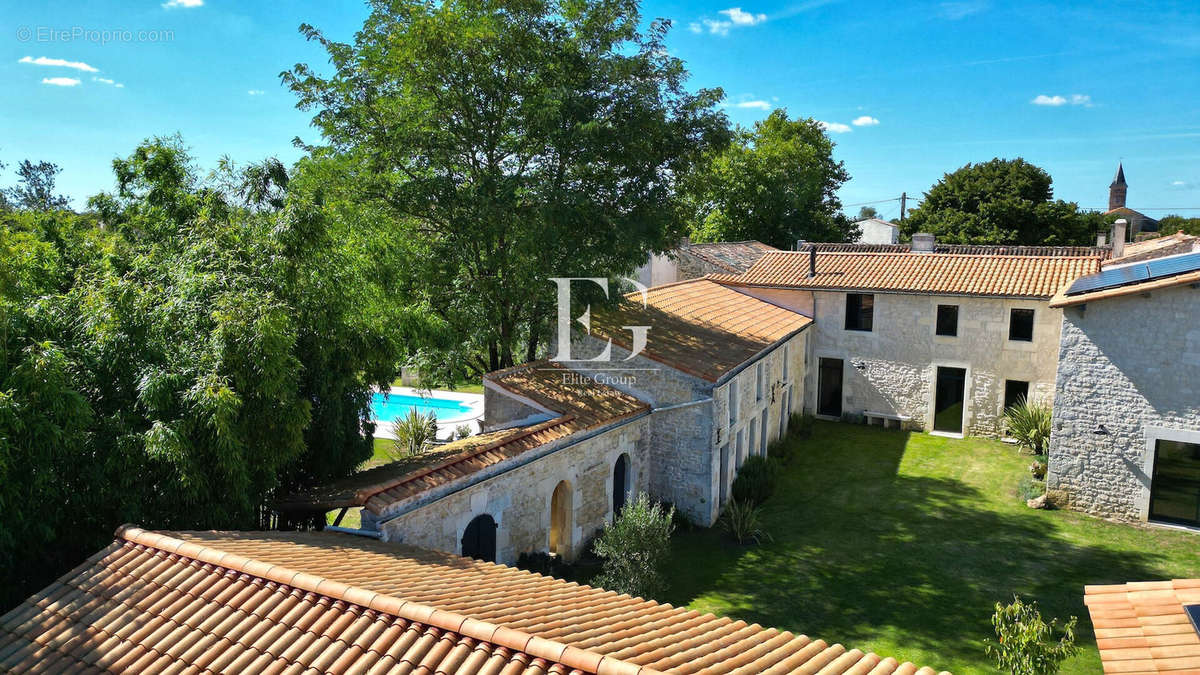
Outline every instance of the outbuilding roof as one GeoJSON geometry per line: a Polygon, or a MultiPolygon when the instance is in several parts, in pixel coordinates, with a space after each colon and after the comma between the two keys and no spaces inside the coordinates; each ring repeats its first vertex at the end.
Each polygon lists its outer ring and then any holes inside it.
{"type": "Polygon", "coordinates": [[[1200,604],[1200,578],[1166,581],[1138,582],[1114,585],[1091,585],[1085,587],[1085,602],[1091,617],[1104,672],[1131,675],[1148,675],[1169,672],[1200,672],[1200,636],[1184,610],[1185,605],[1200,604]]]}
{"type": "Polygon", "coordinates": [[[658,672],[721,674],[725,673],[932,674],[932,670],[799,635],[555,579],[499,565],[342,534],[315,532],[203,532],[157,533],[126,526],[110,546],[0,618],[0,670],[66,672],[437,673],[447,675],[479,673],[651,675],[658,672]]]}
{"type": "MultiPolygon", "coordinates": [[[[1100,257],[1105,258],[1111,255],[1111,246],[1064,246],[1042,245],[1018,245],[950,244],[938,242],[934,246],[934,253],[966,255],[992,255],[1058,257],[1100,257]]],[[[813,246],[820,253],[911,253],[911,243],[888,244],[807,242],[803,244],[803,251],[813,246]]]]}
{"type": "Polygon", "coordinates": [[[1049,298],[1075,278],[1100,270],[1100,258],[1087,256],[1018,256],[921,253],[816,253],[816,276],[809,277],[810,252],[769,252],[744,274],[708,277],[723,284],[808,289],[1004,297],[1049,298]]]}
{"type": "Polygon", "coordinates": [[[554,362],[540,361],[487,374],[484,379],[550,412],[554,417],[538,423],[467,437],[436,448],[423,456],[390,463],[358,473],[329,485],[282,498],[275,506],[286,512],[312,512],[359,506],[377,514],[391,504],[461,479],[534,449],[577,433],[594,429],[648,412],[649,405],[628,394],[589,378],[572,377],[573,372],[554,362]]]}
{"type": "Polygon", "coordinates": [[[798,313],[763,301],[706,279],[695,279],[649,288],[644,298],[637,292],[627,294],[616,309],[593,309],[592,331],[628,350],[632,349],[630,326],[648,326],[646,345],[641,355],[685,373],[713,382],[772,346],[806,328],[813,320],[798,313]]]}
{"type": "Polygon", "coordinates": [[[766,252],[778,250],[774,247],[755,240],[733,242],[691,243],[680,247],[680,252],[692,255],[711,265],[730,273],[740,273],[745,271],[766,252]]]}
{"type": "Polygon", "coordinates": [[[1174,234],[1166,235],[1127,244],[1121,257],[1109,259],[1103,263],[1106,267],[1147,260],[1162,257],[1200,251],[1200,237],[1189,235],[1181,231],[1174,234]]]}

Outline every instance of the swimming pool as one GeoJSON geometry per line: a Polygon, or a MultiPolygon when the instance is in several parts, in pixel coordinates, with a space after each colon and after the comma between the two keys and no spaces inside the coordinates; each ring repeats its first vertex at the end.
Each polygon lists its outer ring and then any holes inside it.
{"type": "Polygon", "coordinates": [[[403,394],[374,392],[371,405],[373,417],[378,421],[391,423],[396,417],[407,415],[409,410],[414,408],[421,414],[434,414],[439,422],[451,421],[474,412],[473,407],[466,402],[450,399],[403,394]]]}

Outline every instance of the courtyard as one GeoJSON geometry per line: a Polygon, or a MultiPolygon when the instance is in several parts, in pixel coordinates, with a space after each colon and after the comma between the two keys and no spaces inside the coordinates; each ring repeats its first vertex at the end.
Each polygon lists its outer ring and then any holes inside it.
{"type": "Polygon", "coordinates": [[[1046,618],[1079,616],[1078,639],[1082,652],[1063,667],[1065,673],[1099,673],[1100,663],[1083,598],[1083,585],[1200,576],[1200,533],[1112,523],[1064,510],[1030,510],[1017,495],[1017,486],[1032,460],[1009,445],[982,438],[955,439],[819,421],[811,438],[795,440],[797,456],[783,472],[775,493],[762,507],[772,542],[759,547],[740,547],[727,542],[717,528],[677,532],[668,573],[672,588],[661,600],[794,631],[958,673],[995,673],[984,651],[983,640],[992,636],[990,619],[995,601],[1010,602],[1014,594],[1038,601],[1046,618]]]}

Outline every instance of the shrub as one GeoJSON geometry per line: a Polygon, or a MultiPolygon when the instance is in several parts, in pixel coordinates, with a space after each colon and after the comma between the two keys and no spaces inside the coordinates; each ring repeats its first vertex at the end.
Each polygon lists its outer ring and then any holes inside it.
{"type": "Polygon", "coordinates": [[[744,544],[752,541],[757,544],[771,541],[771,536],[765,529],[762,523],[761,509],[751,502],[734,499],[726,507],[721,519],[721,527],[739,543],[744,544]]]}
{"type": "Polygon", "coordinates": [[[432,414],[426,415],[420,413],[413,407],[406,415],[395,417],[393,430],[396,438],[393,444],[393,456],[397,458],[413,457],[424,453],[432,444],[436,438],[437,430],[436,416],[432,414]]]}
{"type": "Polygon", "coordinates": [[[1052,675],[1058,672],[1061,662],[1075,655],[1078,650],[1074,643],[1074,629],[1078,619],[1074,616],[1064,625],[1057,641],[1054,637],[1057,618],[1047,623],[1043,620],[1036,603],[1024,604],[1019,597],[1014,597],[1014,602],[1006,606],[996,602],[992,622],[998,640],[985,640],[985,651],[995,662],[999,670],[1016,675],[1052,675]]]}
{"type": "Polygon", "coordinates": [[[455,431],[455,438],[460,439],[466,438],[470,436],[472,431],[470,425],[464,424],[456,426],[455,431]]]}
{"type": "Polygon", "coordinates": [[[1018,484],[1017,491],[1022,501],[1027,501],[1045,494],[1045,486],[1044,482],[1035,480],[1030,476],[1023,476],[1018,484]]]}
{"type": "Polygon", "coordinates": [[[1048,468],[1047,455],[1036,455],[1030,466],[1030,472],[1033,478],[1037,480],[1044,480],[1048,468]]]}
{"type": "Polygon", "coordinates": [[[670,554],[670,539],[673,529],[674,507],[666,508],[650,499],[644,492],[625,505],[615,522],[606,527],[595,543],[594,551],[603,561],[602,573],[593,580],[594,585],[636,597],[653,598],[667,588],[662,568],[670,554]]]}
{"type": "Polygon", "coordinates": [[[1020,446],[1026,448],[1036,455],[1044,455],[1046,451],[1051,432],[1051,424],[1052,412],[1050,406],[1044,403],[1029,401],[1022,397],[1016,404],[1005,410],[1005,418],[1009,435],[1018,442],[1020,446]]]}
{"type": "Polygon", "coordinates": [[[756,456],[750,456],[743,464],[732,484],[732,499],[738,501],[744,501],[754,505],[758,505],[764,502],[773,492],[779,465],[777,461],[768,457],[756,456]]]}
{"type": "Polygon", "coordinates": [[[516,566],[520,569],[560,579],[568,579],[571,575],[571,567],[563,561],[561,557],[547,552],[522,552],[518,558],[516,566]]]}

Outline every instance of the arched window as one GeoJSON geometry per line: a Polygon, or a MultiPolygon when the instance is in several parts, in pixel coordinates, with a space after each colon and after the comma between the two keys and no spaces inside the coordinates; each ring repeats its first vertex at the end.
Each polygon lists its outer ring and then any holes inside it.
{"type": "Polygon", "coordinates": [[[461,550],[463,556],[490,562],[496,562],[496,540],[497,524],[489,514],[482,514],[471,520],[464,532],[461,543],[461,550]]]}
{"type": "Polygon", "coordinates": [[[552,495],[551,512],[550,552],[566,558],[570,556],[573,504],[573,498],[571,484],[564,480],[557,485],[552,495]]]}
{"type": "Polygon", "coordinates": [[[628,455],[623,453],[618,458],[615,463],[613,473],[613,496],[612,509],[614,519],[619,516],[628,498],[630,489],[630,463],[628,455]]]}

